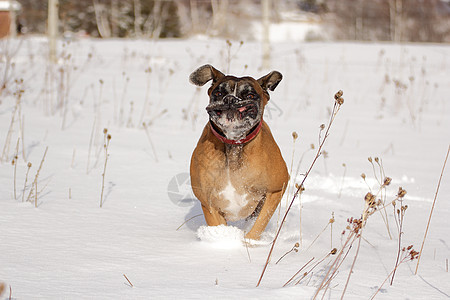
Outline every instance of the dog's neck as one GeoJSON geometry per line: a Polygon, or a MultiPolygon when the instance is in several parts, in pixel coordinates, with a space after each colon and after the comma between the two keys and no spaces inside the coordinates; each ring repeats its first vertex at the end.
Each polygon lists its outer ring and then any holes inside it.
{"type": "Polygon", "coordinates": [[[242,167],[243,161],[242,157],[243,155],[243,149],[244,145],[243,144],[237,145],[228,144],[224,144],[225,146],[226,163],[230,170],[236,170],[242,167]]]}

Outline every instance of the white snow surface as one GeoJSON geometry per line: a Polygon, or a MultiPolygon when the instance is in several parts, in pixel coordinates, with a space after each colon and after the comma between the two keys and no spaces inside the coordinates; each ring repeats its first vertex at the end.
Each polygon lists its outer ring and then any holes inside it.
{"type": "MultiPolygon", "coordinates": [[[[0,99],[0,177],[0,279],[7,287],[1,299],[8,299],[11,287],[12,299],[292,299],[307,299],[312,297],[335,257],[331,256],[322,261],[297,285],[282,286],[311,259],[317,264],[334,247],[340,249],[348,217],[359,218],[364,207],[364,195],[371,190],[376,193],[381,175],[376,163],[374,171],[367,157],[380,157],[386,175],[394,179],[386,191],[387,201],[393,200],[400,186],[407,190],[404,203],[408,205],[404,220],[401,247],[412,245],[419,252],[450,137],[450,45],[276,42],[271,45],[271,66],[283,74],[283,80],[272,95],[264,116],[283,154],[293,181],[300,182],[313,159],[321,135],[319,126],[328,122],[336,91],[343,90],[345,100],[332,127],[322,154],[306,181],[301,203],[296,200],[287,218],[260,286],[256,287],[278,226],[295,189],[291,185],[259,242],[245,241],[243,237],[252,225],[243,221],[213,228],[206,226],[199,203],[190,192],[188,174],[191,154],[207,121],[207,87],[198,88],[189,84],[188,76],[195,68],[208,63],[229,74],[259,77],[272,70],[261,70],[261,48],[257,42],[233,42],[230,52],[224,40],[166,40],[162,41],[82,39],[59,45],[58,65],[48,63],[46,39],[30,37],[19,40],[1,40],[1,77],[7,71],[8,81],[0,99]],[[46,147],[48,151],[38,177],[37,207],[26,200],[46,147]],[[103,208],[99,208],[105,159],[103,128],[111,134],[105,176],[103,208]],[[19,120],[17,116],[11,126],[18,89],[23,89],[19,120]],[[292,248],[296,242],[300,242],[299,252],[289,252],[277,265],[277,260],[292,248]],[[18,158],[15,166],[11,164],[19,137],[18,158]],[[32,163],[24,192],[28,161],[32,163]],[[335,218],[331,231],[327,224],[333,213],[335,218]],[[292,131],[298,132],[299,138],[293,144],[292,131]],[[13,82],[22,77],[23,84],[13,82]]],[[[381,299],[446,299],[450,297],[450,274],[446,265],[450,256],[450,176],[448,168],[443,176],[418,272],[415,276],[416,260],[399,265],[392,287],[387,281],[375,297],[381,299]]],[[[387,210],[391,240],[380,213],[371,215],[364,229],[358,256],[345,294],[346,299],[368,299],[374,294],[395,266],[399,237],[392,205],[387,210]]],[[[326,298],[338,299],[342,294],[357,248],[355,243],[326,292],[326,298]]]]}

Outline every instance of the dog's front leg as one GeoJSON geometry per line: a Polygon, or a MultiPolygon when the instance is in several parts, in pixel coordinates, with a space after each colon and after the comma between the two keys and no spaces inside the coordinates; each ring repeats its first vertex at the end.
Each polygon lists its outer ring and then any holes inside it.
{"type": "Polygon", "coordinates": [[[204,215],[206,223],[210,226],[227,225],[227,223],[224,217],[215,209],[211,207],[205,207],[202,203],[202,208],[204,215]]]}
{"type": "Polygon", "coordinates": [[[265,229],[272,216],[276,209],[283,195],[284,190],[278,192],[272,193],[266,193],[266,199],[256,220],[252,228],[245,236],[245,238],[250,239],[259,240],[261,234],[265,229]]]}

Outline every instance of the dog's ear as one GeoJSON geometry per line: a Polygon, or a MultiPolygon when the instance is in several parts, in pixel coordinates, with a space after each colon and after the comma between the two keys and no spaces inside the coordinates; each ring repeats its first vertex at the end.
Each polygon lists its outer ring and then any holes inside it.
{"type": "Polygon", "coordinates": [[[265,90],[269,89],[270,91],[274,91],[277,86],[282,79],[282,77],[283,77],[281,73],[277,71],[273,71],[268,74],[262,77],[257,80],[258,84],[265,90]]]}
{"type": "Polygon", "coordinates": [[[189,81],[193,84],[198,86],[202,86],[206,83],[212,79],[214,84],[217,80],[225,76],[223,73],[216,69],[212,66],[208,64],[200,67],[190,74],[189,81]]]}

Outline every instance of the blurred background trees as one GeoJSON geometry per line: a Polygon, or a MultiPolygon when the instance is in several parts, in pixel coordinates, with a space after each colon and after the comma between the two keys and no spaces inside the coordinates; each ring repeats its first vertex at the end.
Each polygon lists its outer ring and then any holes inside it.
{"type": "MultiPolygon", "coordinates": [[[[240,39],[251,38],[256,34],[252,24],[261,24],[262,13],[261,0],[76,0],[59,0],[59,33],[86,35],[97,37],[176,38],[200,34],[240,39]]],[[[450,42],[450,0],[277,0],[271,0],[271,23],[277,23],[296,16],[295,20],[299,22],[310,22],[319,23],[324,34],[319,37],[323,39],[406,42],[450,42]]],[[[17,17],[22,26],[22,31],[28,33],[46,33],[47,0],[18,0],[23,6],[17,17]]]]}

